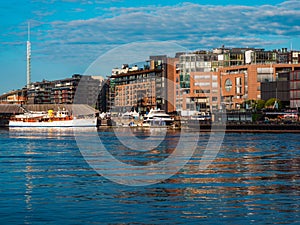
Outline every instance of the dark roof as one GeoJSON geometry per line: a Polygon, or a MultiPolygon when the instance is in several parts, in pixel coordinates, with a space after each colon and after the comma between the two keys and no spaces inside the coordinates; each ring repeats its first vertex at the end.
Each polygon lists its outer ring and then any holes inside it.
{"type": "Polygon", "coordinates": [[[82,104],[30,104],[28,105],[24,105],[23,107],[30,111],[47,111],[51,109],[55,111],[60,110],[66,110],[76,115],[83,115],[94,114],[98,112],[100,112],[88,105],[82,104]]]}
{"type": "Polygon", "coordinates": [[[19,106],[21,105],[15,104],[0,104],[0,113],[5,114],[23,113],[25,111],[19,106]]]}
{"type": "Polygon", "coordinates": [[[88,105],[82,104],[36,104],[22,105],[22,107],[18,104],[0,104],[0,113],[17,114],[22,113],[26,111],[47,111],[51,109],[55,111],[60,110],[66,110],[76,115],[85,115],[94,114],[98,112],[100,112],[88,105]]]}

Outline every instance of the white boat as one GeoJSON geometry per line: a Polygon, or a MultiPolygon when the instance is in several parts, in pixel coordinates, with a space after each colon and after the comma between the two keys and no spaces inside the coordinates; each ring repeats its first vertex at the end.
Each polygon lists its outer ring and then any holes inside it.
{"type": "Polygon", "coordinates": [[[122,118],[127,118],[128,119],[135,118],[139,118],[139,113],[135,111],[129,111],[131,112],[126,112],[122,114],[122,118]]]}
{"type": "Polygon", "coordinates": [[[65,110],[55,112],[52,110],[48,110],[48,112],[26,112],[26,113],[14,116],[9,120],[9,127],[96,127],[97,123],[97,119],[94,115],[86,116],[74,117],[71,115],[69,115],[69,112],[65,110]]]}
{"type": "Polygon", "coordinates": [[[149,113],[148,114],[144,116],[144,120],[143,125],[149,124],[151,126],[162,126],[171,125],[174,121],[175,120],[163,110],[157,109],[151,109],[149,113]]]}
{"type": "Polygon", "coordinates": [[[202,112],[198,112],[198,113],[192,116],[191,119],[194,120],[207,121],[211,120],[211,115],[208,113],[202,112]]]}

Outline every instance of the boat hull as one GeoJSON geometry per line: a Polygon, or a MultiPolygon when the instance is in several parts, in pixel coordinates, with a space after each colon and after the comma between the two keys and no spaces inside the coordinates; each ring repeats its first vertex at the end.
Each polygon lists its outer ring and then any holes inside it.
{"type": "Polygon", "coordinates": [[[13,120],[9,121],[9,127],[96,127],[97,123],[97,118],[87,118],[83,119],[78,119],[59,121],[51,121],[33,122],[15,121],[13,120]]]}

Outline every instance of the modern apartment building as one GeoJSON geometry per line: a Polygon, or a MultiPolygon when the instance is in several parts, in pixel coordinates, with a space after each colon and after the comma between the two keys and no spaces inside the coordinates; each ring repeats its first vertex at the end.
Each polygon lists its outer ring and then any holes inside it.
{"type": "Polygon", "coordinates": [[[19,90],[14,90],[4,94],[0,96],[0,104],[24,104],[26,101],[27,90],[28,89],[24,88],[19,90]]]}
{"type": "Polygon", "coordinates": [[[183,110],[198,111],[206,112],[209,111],[211,112],[215,110],[219,109],[221,97],[220,99],[220,88],[218,72],[190,72],[190,89],[189,93],[184,95],[183,106],[183,110]]]}
{"type": "Polygon", "coordinates": [[[110,88],[110,104],[111,111],[118,112],[123,112],[130,111],[133,107],[138,109],[138,111],[146,111],[156,107],[164,109],[167,108],[161,97],[161,88],[164,88],[163,82],[162,71],[161,69],[149,69],[151,68],[137,71],[128,72],[123,74],[113,75],[110,78],[111,85],[110,88]]]}
{"type": "Polygon", "coordinates": [[[177,94],[176,105],[177,106],[176,110],[181,112],[183,115],[185,111],[199,111],[206,112],[215,110],[220,108],[220,100],[221,102],[220,93],[220,81],[218,71],[219,67],[224,65],[223,61],[219,66],[219,59],[225,60],[224,54],[222,57],[218,57],[218,53],[223,54],[226,52],[226,48],[221,50],[212,52],[200,51],[190,54],[183,54],[179,55],[179,78],[180,90],[177,94]]]}
{"type": "Polygon", "coordinates": [[[175,112],[177,109],[177,100],[178,102],[177,96],[179,95],[180,91],[179,77],[180,73],[179,66],[179,59],[177,58],[167,58],[167,82],[166,86],[167,90],[167,112],[175,112]]]}
{"type": "Polygon", "coordinates": [[[293,108],[297,108],[297,110],[300,106],[300,68],[297,68],[297,70],[291,72],[290,75],[290,107],[293,108]]]}
{"type": "Polygon", "coordinates": [[[27,88],[27,104],[51,104],[52,102],[52,98],[51,100],[52,95],[52,91],[55,86],[55,83],[52,81],[48,81],[44,80],[41,82],[35,82],[30,84],[27,88]]]}
{"type": "Polygon", "coordinates": [[[179,77],[175,78],[179,81],[179,89],[176,90],[176,111],[190,110],[205,111],[211,111],[215,109],[221,108],[221,105],[225,105],[227,109],[236,109],[240,108],[243,102],[248,99],[261,99],[261,93],[260,86],[261,82],[275,81],[279,73],[293,71],[296,64],[292,63],[298,63],[298,52],[288,52],[286,48],[277,50],[267,51],[263,49],[247,48],[226,48],[224,47],[215,49],[211,52],[207,51],[197,51],[193,53],[179,53],[175,55],[178,57],[178,67],[179,77]]]}
{"type": "MultiPolygon", "coordinates": [[[[87,104],[92,106],[101,108],[99,104],[102,97],[101,95],[100,88],[103,82],[104,82],[102,78],[95,77],[91,76],[85,76],[76,74],[69,78],[60,80],[50,81],[43,80],[42,82],[35,82],[30,84],[29,87],[25,87],[21,90],[11,92],[7,94],[0,96],[1,103],[38,104],[71,104],[75,103],[82,104],[87,104]],[[79,83],[81,87],[81,93],[76,93],[79,83]],[[76,94],[76,102],[74,102],[75,96],[76,94]]],[[[101,101],[104,105],[106,102],[101,101]]]]}
{"type": "Polygon", "coordinates": [[[78,85],[84,86],[84,93],[80,95],[77,95],[76,99],[77,103],[91,105],[96,106],[97,97],[99,94],[100,80],[94,78],[90,76],[84,76],[77,74],[75,74],[70,78],[52,81],[46,81],[31,83],[28,89],[27,94],[27,104],[70,104],[74,103],[75,96],[78,85]]]}
{"type": "Polygon", "coordinates": [[[114,69],[110,79],[110,96],[109,102],[111,110],[117,112],[124,112],[132,110],[132,108],[136,108],[140,112],[144,112],[148,111],[152,108],[159,108],[169,112],[174,111],[173,101],[175,100],[168,101],[168,94],[173,98],[173,93],[167,91],[173,90],[167,85],[170,85],[168,76],[168,71],[171,77],[174,77],[172,64],[168,65],[168,60],[166,56],[150,56],[150,64],[138,69],[136,68],[124,68],[124,64],[120,71],[114,69]]]}
{"type": "Polygon", "coordinates": [[[248,65],[227,67],[219,69],[220,82],[222,91],[222,103],[225,104],[227,109],[239,109],[245,100],[256,100],[261,99],[261,82],[272,82],[277,80],[279,73],[287,72],[291,72],[300,67],[300,64],[250,64],[248,65]]]}
{"type": "Polygon", "coordinates": [[[280,100],[282,104],[283,107],[290,107],[290,73],[292,72],[280,72],[277,77],[275,81],[263,82],[261,84],[261,99],[266,101],[272,98],[275,98],[280,100]]]}
{"type": "Polygon", "coordinates": [[[300,51],[291,51],[291,53],[289,55],[290,59],[289,57],[289,62],[291,62],[293,64],[300,64],[300,51]]]}
{"type": "Polygon", "coordinates": [[[75,74],[70,78],[59,80],[54,81],[54,86],[52,89],[51,102],[54,104],[70,104],[74,103],[79,104],[85,104],[96,107],[98,100],[100,92],[101,85],[104,81],[101,77],[91,76],[86,76],[75,74]],[[78,91],[78,85],[80,85],[80,94],[78,91]]]}
{"type": "Polygon", "coordinates": [[[61,80],[57,80],[53,82],[54,84],[54,86],[51,91],[51,102],[54,104],[72,104],[73,102],[76,90],[77,87],[80,81],[81,77],[80,75],[74,75],[70,78],[63,79],[61,80]]]}

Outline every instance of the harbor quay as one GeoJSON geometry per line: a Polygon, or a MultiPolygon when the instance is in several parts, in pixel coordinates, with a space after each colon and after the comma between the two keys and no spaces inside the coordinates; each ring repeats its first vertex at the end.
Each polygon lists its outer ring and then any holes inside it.
{"type": "Polygon", "coordinates": [[[10,119],[14,116],[24,113],[24,111],[35,111],[37,112],[46,111],[50,109],[56,111],[60,109],[68,110],[70,112],[76,108],[76,111],[83,115],[93,115],[97,118],[97,122],[96,126],[99,128],[108,127],[130,127],[134,129],[149,129],[149,127],[159,127],[171,129],[188,129],[206,132],[214,131],[215,132],[221,131],[232,132],[300,132],[300,128],[299,113],[295,111],[280,112],[272,111],[263,111],[259,112],[245,111],[234,111],[216,112],[209,115],[185,116],[170,114],[171,122],[167,124],[162,123],[162,120],[155,123],[145,123],[145,117],[142,115],[130,116],[130,114],[118,114],[114,113],[110,114],[98,113],[100,112],[87,105],[82,104],[78,105],[52,105],[34,104],[28,105],[4,104],[0,104],[0,127],[7,127],[10,119]]]}

